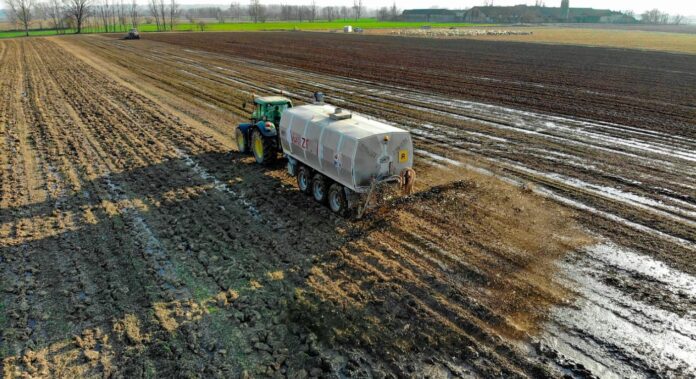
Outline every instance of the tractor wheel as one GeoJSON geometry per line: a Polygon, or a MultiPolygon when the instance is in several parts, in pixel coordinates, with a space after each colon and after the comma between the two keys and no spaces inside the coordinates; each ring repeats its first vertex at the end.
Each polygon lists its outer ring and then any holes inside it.
{"type": "Polygon", "coordinates": [[[271,141],[263,136],[260,131],[255,129],[252,134],[251,143],[251,147],[252,151],[257,163],[264,165],[269,164],[274,156],[275,152],[272,145],[271,141]]]}
{"type": "Polygon", "coordinates": [[[312,181],[312,193],[315,200],[320,203],[325,204],[328,198],[328,194],[329,182],[327,178],[320,174],[315,174],[312,181]]]}
{"type": "Polygon", "coordinates": [[[345,193],[344,187],[337,183],[335,183],[330,186],[328,194],[328,201],[330,209],[335,213],[342,216],[346,216],[348,213],[348,204],[345,193]]]}
{"type": "Polygon", "coordinates": [[[248,153],[249,149],[248,148],[248,144],[246,140],[246,138],[243,132],[238,128],[237,128],[235,132],[235,139],[240,153],[248,153]]]}
{"type": "Polygon", "coordinates": [[[298,169],[297,176],[298,187],[302,193],[309,194],[312,190],[312,182],[310,169],[304,165],[300,165],[298,169]]]}

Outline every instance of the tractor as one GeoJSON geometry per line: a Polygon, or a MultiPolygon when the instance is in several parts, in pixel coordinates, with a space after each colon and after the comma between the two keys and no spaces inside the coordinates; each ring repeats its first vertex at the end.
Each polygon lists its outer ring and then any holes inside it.
{"type": "Polygon", "coordinates": [[[296,177],[300,191],[312,195],[317,202],[328,205],[335,213],[344,215],[355,214],[359,219],[367,209],[375,207],[388,196],[389,189],[398,184],[406,195],[412,192],[415,179],[412,139],[409,132],[376,120],[324,103],[324,93],[315,92],[312,103],[295,107],[290,100],[281,96],[253,97],[254,109],[250,117],[250,122],[241,124],[235,129],[235,136],[239,151],[243,153],[252,153],[257,163],[266,165],[274,161],[281,151],[287,162],[288,174],[296,177]]]}
{"type": "MultiPolygon", "coordinates": [[[[239,124],[235,132],[235,138],[240,152],[245,153],[251,152],[257,163],[266,165],[271,162],[276,158],[281,148],[279,137],[278,128],[282,113],[293,106],[291,100],[281,96],[268,96],[264,97],[253,97],[254,109],[250,117],[250,122],[239,124]]],[[[247,105],[245,102],[242,108],[246,109],[247,105]]]]}
{"type": "Polygon", "coordinates": [[[125,40],[139,40],[140,38],[140,36],[138,30],[134,28],[133,28],[129,30],[129,32],[122,38],[125,40]]]}

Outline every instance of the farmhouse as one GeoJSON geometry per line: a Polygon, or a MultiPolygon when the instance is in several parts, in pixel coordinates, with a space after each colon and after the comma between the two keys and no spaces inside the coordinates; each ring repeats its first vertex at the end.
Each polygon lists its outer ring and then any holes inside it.
{"type": "Polygon", "coordinates": [[[413,9],[409,10],[405,10],[402,15],[405,21],[414,22],[458,22],[462,20],[466,12],[467,11],[443,9],[413,9]]]}
{"type": "MultiPolygon", "coordinates": [[[[589,8],[549,7],[519,5],[514,6],[485,6],[473,7],[465,13],[463,21],[467,22],[488,23],[555,23],[559,22],[582,23],[628,23],[635,22],[634,18],[615,11],[589,8]]],[[[565,1],[563,5],[567,4],[565,1]]]]}
{"type": "Polygon", "coordinates": [[[588,8],[571,8],[568,0],[561,0],[561,7],[529,6],[525,5],[505,6],[479,6],[466,10],[432,9],[418,9],[404,10],[403,15],[404,20],[418,22],[461,22],[484,23],[605,23],[633,23],[637,21],[632,17],[619,12],[609,10],[588,8]]]}

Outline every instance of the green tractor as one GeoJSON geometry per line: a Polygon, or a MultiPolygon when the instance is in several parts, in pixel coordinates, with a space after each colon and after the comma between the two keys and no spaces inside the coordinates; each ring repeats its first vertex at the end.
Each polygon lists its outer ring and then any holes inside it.
{"type": "MultiPolygon", "coordinates": [[[[251,152],[256,160],[258,164],[267,164],[271,162],[276,158],[281,146],[279,139],[278,126],[283,112],[287,109],[292,107],[292,102],[287,98],[280,96],[269,96],[265,97],[254,97],[254,109],[251,115],[249,123],[243,123],[238,125],[235,132],[236,141],[240,152],[245,153],[251,152]]],[[[242,106],[246,109],[246,103],[242,106]]]]}

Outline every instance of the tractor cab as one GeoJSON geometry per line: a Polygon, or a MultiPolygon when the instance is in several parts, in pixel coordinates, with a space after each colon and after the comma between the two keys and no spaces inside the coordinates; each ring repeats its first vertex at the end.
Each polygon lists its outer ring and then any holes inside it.
{"type": "MultiPolygon", "coordinates": [[[[250,122],[241,124],[237,128],[235,134],[237,144],[240,152],[245,153],[251,151],[256,159],[258,163],[267,163],[273,159],[278,153],[280,144],[278,140],[279,134],[277,129],[282,115],[285,110],[292,107],[292,102],[287,98],[280,96],[254,97],[254,108],[250,117],[250,122]]],[[[242,107],[246,109],[246,102],[242,107]]]]}
{"type": "Polygon", "coordinates": [[[277,96],[270,96],[266,97],[256,97],[254,100],[254,109],[250,118],[253,123],[260,121],[270,121],[276,126],[279,124],[282,113],[288,108],[292,107],[292,103],[288,98],[277,96]]]}

